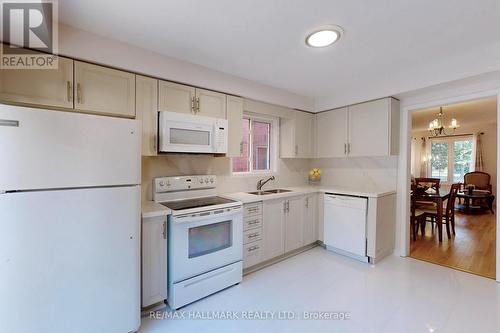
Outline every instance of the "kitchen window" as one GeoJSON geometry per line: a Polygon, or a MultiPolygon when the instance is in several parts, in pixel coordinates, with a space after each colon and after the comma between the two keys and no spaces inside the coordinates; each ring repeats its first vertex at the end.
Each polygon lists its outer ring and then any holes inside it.
{"type": "Polygon", "coordinates": [[[463,182],[464,178],[464,174],[473,171],[474,163],[474,141],[473,136],[460,136],[458,137],[436,138],[430,138],[429,152],[428,153],[430,157],[429,169],[429,175],[433,178],[439,178],[444,183],[452,183],[463,182]]]}
{"type": "Polygon", "coordinates": [[[275,171],[276,151],[276,135],[275,131],[277,122],[274,118],[245,114],[242,121],[242,156],[232,158],[232,172],[236,174],[256,174],[271,173],[275,171]]]}

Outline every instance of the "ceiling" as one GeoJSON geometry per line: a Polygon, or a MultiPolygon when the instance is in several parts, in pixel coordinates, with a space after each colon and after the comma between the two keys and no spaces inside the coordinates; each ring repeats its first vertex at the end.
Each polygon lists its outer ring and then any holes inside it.
{"type": "MultiPolygon", "coordinates": [[[[456,118],[461,126],[466,126],[478,124],[496,123],[497,119],[497,101],[496,97],[475,100],[449,105],[443,105],[443,112],[446,118],[446,124],[449,124],[452,118],[456,118]]],[[[427,130],[429,124],[436,116],[439,111],[439,107],[427,109],[412,112],[412,131],[416,131],[427,130]]]]}
{"type": "Polygon", "coordinates": [[[376,1],[320,0],[176,0],[155,1],[151,0],[65,0],[59,2],[59,15],[62,22],[77,28],[230,74],[276,87],[316,100],[316,109],[321,110],[400,93],[435,84],[500,69],[500,6],[498,0],[380,0],[376,1]],[[327,24],[338,24],[344,28],[345,34],[335,45],[323,49],[305,47],[304,38],[310,31],[327,24]]]}

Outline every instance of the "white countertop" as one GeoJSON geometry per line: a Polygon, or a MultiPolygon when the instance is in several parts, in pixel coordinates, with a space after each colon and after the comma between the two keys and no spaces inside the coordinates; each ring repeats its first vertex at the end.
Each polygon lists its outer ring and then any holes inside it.
{"type": "Polygon", "coordinates": [[[227,193],[221,194],[221,196],[246,203],[277,199],[303,194],[312,193],[332,193],[375,198],[395,194],[396,190],[378,189],[367,189],[353,188],[331,185],[318,185],[314,186],[310,185],[303,185],[305,186],[293,187],[278,187],[284,189],[291,190],[291,192],[273,194],[263,195],[256,195],[245,192],[227,193]]]}
{"type": "Polygon", "coordinates": [[[166,216],[170,214],[171,214],[171,209],[168,208],[160,204],[153,201],[144,201],[141,203],[142,217],[143,218],[149,218],[162,216],[166,216]]]}

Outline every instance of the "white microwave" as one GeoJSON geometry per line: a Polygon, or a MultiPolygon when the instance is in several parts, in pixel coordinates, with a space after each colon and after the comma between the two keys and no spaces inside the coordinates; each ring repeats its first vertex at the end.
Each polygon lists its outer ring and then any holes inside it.
{"type": "Polygon", "coordinates": [[[228,131],[228,120],[174,112],[169,112],[161,111],[159,117],[159,152],[166,152],[195,153],[206,153],[223,154],[227,153],[228,131]]]}

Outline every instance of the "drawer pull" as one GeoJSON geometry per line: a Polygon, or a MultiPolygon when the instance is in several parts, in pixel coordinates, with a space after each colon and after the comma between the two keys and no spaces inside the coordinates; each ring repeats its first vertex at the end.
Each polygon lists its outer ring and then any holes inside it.
{"type": "Polygon", "coordinates": [[[247,223],[249,225],[254,225],[259,223],[259,220],[254,220],[247,223]]]}
{"type": "Polygon", "coordinates": [[[259,249],[260,247],[257,245],[250,247],[247,249],[247,252],[251,252],[259,249]]]}
{"type": "Polygon", "coordinates": [[[258,237],[259,235],[259,233],[254,233],[247,236],[247,237],[251,239],[252,238],[258,237]]]}

